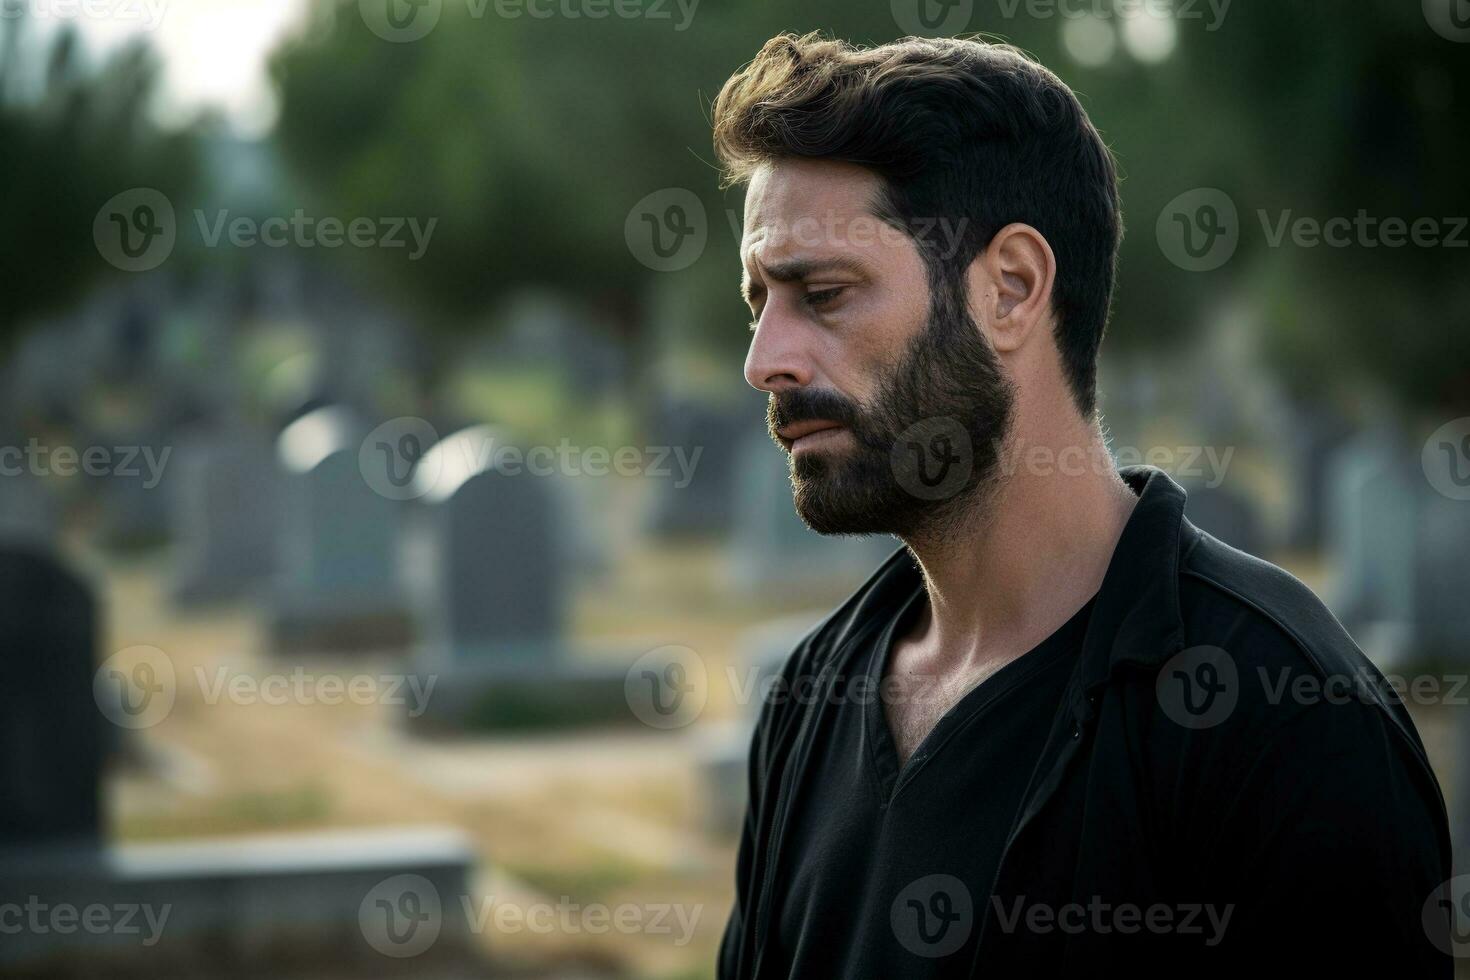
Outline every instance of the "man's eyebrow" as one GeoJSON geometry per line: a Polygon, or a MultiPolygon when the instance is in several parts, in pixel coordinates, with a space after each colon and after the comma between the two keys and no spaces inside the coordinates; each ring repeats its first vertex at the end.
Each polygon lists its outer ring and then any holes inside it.
{"type": "MultiPolygon", "coordinates": [[[[860,261],[850,256],[836,256],[823,259],[795,259],[764,266],[764,275],[775,281],[788,282],[804,280],[825,272],[843,271],[856,275],[866,275],[868,268],[860,261]]],[[[741,294],[748,301],[764,288],[754,282],[747,268],[742,275],[741,294]]]]}
{"type": "Polygon", "coordinates": [[[810,278],[819,273],[835,271],[843,271],[858,275],[866,274],[866,266],[855,258],[848,256],[835,256],[823,259],[798,259],[774,263],[764,267],[765,275],[778,282],[791,282],[810,278]]]}

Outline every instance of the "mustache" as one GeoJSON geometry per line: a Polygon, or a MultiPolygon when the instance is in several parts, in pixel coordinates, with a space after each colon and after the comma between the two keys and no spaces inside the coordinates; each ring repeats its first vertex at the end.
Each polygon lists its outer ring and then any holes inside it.
{"type": "Polygon", "coordinates": [[[862,413],[857,403],[831,389],[788,389],[771,395],[768,401],[767,420],[768,427],[773,437],[778,429],[799,422],[810,420],[829,420],[856,430],[862,422],[862,413]]]}

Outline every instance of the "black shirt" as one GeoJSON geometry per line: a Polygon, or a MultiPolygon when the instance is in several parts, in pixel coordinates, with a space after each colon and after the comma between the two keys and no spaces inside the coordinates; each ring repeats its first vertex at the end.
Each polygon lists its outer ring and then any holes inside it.
{"type": "MultiPolygon", "coordinates": [[[[974,732],[956,717],[915,753],[924,759],[900,775],[884,727],[847,728],[840,708],[843,671],[852,672],[920,580],[910,556],[901,550],[796,646],[752,736],[746,817],[737,859],[735,900],[720,951],[720,980],[787,980],[792,977],[1045,976],[1216,977],[1307,975],[1451,977],[1457,953],[1470,956],[1470,936],[1451,930],[1449,909],[1466,908],[1470,877],[1452,879],[1450,838],[1442,794],[1403,702],[1316,597],[1290,574],[1213,539],[1186,520],[1184,489],[1153,467],[1129,467],[1120,473],[1139,497],[1086,619],[1074,658],[1039,754],[1030,745],[1011,767],[994,758],[983,774],[1014,791],[1016,772],[1030,772],[1019,800],[998,805],[1015,814],[997,855],[996,818],[980,802],[968,754],[995,725],[1034,733],[1008,703],[1041,695],[1053,674],[1010,688],[999,702],[969,714],[1002,687],[982,685],[964,708],[974,732]],[[967,945],[936,957],[955,964],[891,966],[924,908],[935,951],[957,934],[967,945]],[[963,897],[954,881],[963,882],[973,908],[971,934],[956,929],[963,897]],[[942,802],[926,817],[916,805],[927,794],[942,802]],[[928,821],[913,835],[892,830],[914,821],[928,821]]],[[[1047,658],[1040,649],[1014,663],[1016,680],[1047,658]]]]}
{"type": "Polygon", "coordinates": [[[923,589],[912,577],[894,574],[875,583],[881,614],[838,655],[834,677],[849,676],[857,683],[835,683],[814,718],[814,750],[793,807],[780,877],[787,885],[779,900],[776,942],[794,978],[869,976],[923,978],[966,977],[976,934],[976,909],[983,908],[1020,801],[1057,712],[1085,631],[1090,602],[1047,639],[969,691],[945,713],[901,768],[883,702],[905,694],[897,684],[882,682],[894,641],[922,609],[923,589]]]}

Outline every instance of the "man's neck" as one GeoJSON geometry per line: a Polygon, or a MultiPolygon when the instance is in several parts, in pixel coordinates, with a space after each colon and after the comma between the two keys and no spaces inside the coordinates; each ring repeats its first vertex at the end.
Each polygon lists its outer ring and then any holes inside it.
{"type": "Polygon", "coordinates": [[[907,542],[922,568],[929,600],[923,613],[903,641],[924,651],[920,658],[937,668],[986,671],[1025,653],[1065,623],[1099,588],[1136,497],[1112,467],[1099,425],[1074,417],[1049,428],[1013,433],[998,463],[995,487],[965,520],[939,538],[916,538],[907,542]]]}

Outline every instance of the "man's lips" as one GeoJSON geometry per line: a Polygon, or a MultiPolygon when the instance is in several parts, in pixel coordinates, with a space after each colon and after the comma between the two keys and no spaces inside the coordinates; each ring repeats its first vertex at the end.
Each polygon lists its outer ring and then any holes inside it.
{"type": "Polygon", "coordinates": [[[792,423],[777,429],[777,434],[788,451],[792,449],[795,443],[806,437],[819,432],[844,429],[841,424],[833,421],[815,419],[792,423]]]}

